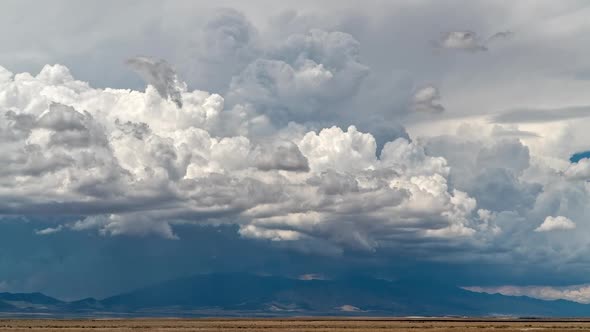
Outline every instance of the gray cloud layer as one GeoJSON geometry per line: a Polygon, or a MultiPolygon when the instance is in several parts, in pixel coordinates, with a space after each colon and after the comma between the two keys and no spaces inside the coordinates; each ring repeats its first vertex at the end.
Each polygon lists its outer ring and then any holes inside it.
{"type": "Polygon", "coordinates": [[[580,106],[576,107],[571,107],[552,109],[542,109],[516,110],[510,111],[497,115],[492,118],[492,121],[498,123],[537,123],[557,121],[571,119],[590,117],[590,107],[586,106],[580,106]]]}

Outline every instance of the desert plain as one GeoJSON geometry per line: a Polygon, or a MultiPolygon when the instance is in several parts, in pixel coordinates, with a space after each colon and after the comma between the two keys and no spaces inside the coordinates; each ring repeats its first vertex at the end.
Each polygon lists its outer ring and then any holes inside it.
{"type": "Polygon", "coordinates": [[[326,318],[252,319],[216,319],[77,319],[73,320],[65,319],[0,319],[0,331],[27,331],[31,332],[40,331],[46,332],[67,331],[73,332],[84,331],[181,331],[225,332],[229,331],[252,332],[256,331],[277,332],[295,331],[300,332],[335,332],[339,331],[352,332],[386,331],[405,332],[434,331],[438,332],[451,331],[501,331],[505,332],[528,331],[590,331],[590,320],[515,320],[499,319],[491,320],[469,319],[433,319],[390,319],[326,318]]]}

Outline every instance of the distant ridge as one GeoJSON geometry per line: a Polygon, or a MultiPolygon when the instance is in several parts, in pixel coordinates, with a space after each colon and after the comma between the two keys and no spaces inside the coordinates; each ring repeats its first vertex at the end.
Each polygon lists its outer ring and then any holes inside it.
{"type": "Polygon", "coordinates": [[[39,304],[54,305],[64,303],[64,302],[48,296],[38,292],[32,293],[9,293],[5,292],[0,294],[0,300],[6,302],[22,302],[39,304]]]}
{"type": "Polygon", "coordinates": [[[15,307],[5,302],[1,301],[0,302],[0,311],[5,310],[11,310],[15,309],[15,307]]]}
{"type": "Polygon", "coordinates": [[[0,293],[0,311],[6,316],[13,312],[46,313],[65,316],[71,315],[100,316],[125,315],[150,316],[170,315],[187,316],[268,316],[338,315],[353,316],[450,316],[575,317],[590,316],[590,306],[568,301],[546,301],[529,298],[475,293],[453,286],[410,280],[390,281],[359,277],[334,280],[302,280],[271,276],[261,276],[250,274],[205,274],[163,282],[100,300],[91,298],[70,302],[63,302],[40,293],[22,294],[0,293]]]}

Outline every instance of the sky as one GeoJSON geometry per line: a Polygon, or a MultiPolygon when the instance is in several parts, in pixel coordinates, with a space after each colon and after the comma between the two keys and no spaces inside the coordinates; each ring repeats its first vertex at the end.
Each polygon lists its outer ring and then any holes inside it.
{"type": "Polygon", "coordinates": [[[475,291],[590,302],[589,257],[590,157],[590,109],[589,4],[584,1],[261,1],[40,1],[3,1],[0,22],[0,291],[21,292],[39,291],[64,299],[101,298],[162,280],[209,272],[246,272],[296,277],[311,275],[334,278],[357,275],[428,282],[429,278],[475,291]]]}

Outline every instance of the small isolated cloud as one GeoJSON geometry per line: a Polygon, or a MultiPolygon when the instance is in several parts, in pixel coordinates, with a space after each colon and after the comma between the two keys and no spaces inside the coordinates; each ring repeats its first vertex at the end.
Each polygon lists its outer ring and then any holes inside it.
{"type": "Polygon", "coordinates": [[[174,102],[179,109],[183,106],[182,93],[186,88],[185,84],[179,80],[175,71],[165,60],[148,58],[149,57],[136,57],[126,61],[126,63],[144,79],[149,84],[153,86],[158,92],[162,98],[169,99],[174,102]]]}
{"type": "Polygon", "coordinates": [[[355,306],[349,305],[343,305],[337,308],[337,309],[341,311],[342,312],[361,312],[363,311],[359,308],[355,306]]]}
{"type": "Polygon", "coordinates": [[[436,45],[441,48],[465,51],[470,52],[479,52],[488,50],[488,44],[501,39],[506,39],[514,34],[510,31],[506,31],[498,32],[485,39],[482,38],[472,31],[465,30],[463,31],[453,31],[442,35],[440,39],[436,43],[436,45]]]}
{"type": "Polygon", "coordinates": [[[575,228],[576,226],[574,222],[568,218],[561,216],[554,217],[548,216],[545,220],[540,226],[535,229],[535,232],[545,232],[559,230],[570,230],[575,228]]]}
{"type": "Polygon", "coordinates": [[[509,286],[487,287],[480,287],[476,286],[472,287],[464,287],[462,288],[476,293],[499,294],[509,296],[524,296],[544,300],[566,300],[586,304],[590,304],[590,285],[574,285],[572,286],[557,287],[551,286],[509,286]]]}
{"type": "Polygon", "coordinates": [[[48,235],[53,234],[59,232],[63,230],[63,225],[60,225],[56,227],[50,227],[43,229],[39,230],[35,230],[35,234],[38,235],[48,235]]]}
{"type": "Polygon", "coordinates": [[[439,46],[443,48],[450,49],[454,49],[467,51],[472,52],[486,51],[487,49],[480,40],[476,33],[471,31],[454,31],[445,34],[439,41],[439,46]]]}
{"type": "Polygon", "coordinates": [[[442,112],[446,109],[438,102],[441,99],[439,89],[434,86],[428,85],[417,90],[414,94],[412,100],[412,110],[419,112],[428,112],[435,113],[442,112]]]}
{"type": "Polygon", "coordinates": [[[308,273],[310,274],[304,274],[299,276],[298,279],[301,280],[307,281],[316,280],[325,280],[325,279],[322,275],[313,273],[308,273]]]}

